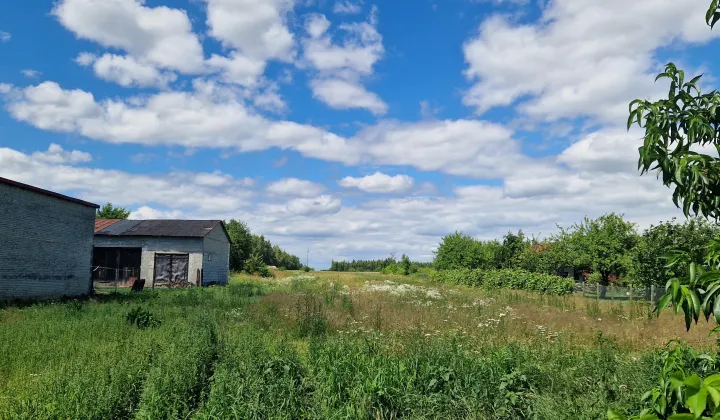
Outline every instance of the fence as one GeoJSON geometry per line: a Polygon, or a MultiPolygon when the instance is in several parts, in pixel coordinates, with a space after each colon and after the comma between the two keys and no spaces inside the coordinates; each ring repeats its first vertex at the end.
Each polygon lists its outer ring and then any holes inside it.
{"type": "Polygon", "coordinates": [[[127,288],[131,287],[134,281],[139,278],[139,268],[135,267],[130,267],[116,268],[96,266],[97,267],[93,267],[93,286],[95,289],[102,288],[106,289],[111,288],[117,289],[120,288],[127,288]]]}
{"type": "Polygon", "coordinates": [[[625,287],[621,287],[612,285],[606,286],[602,286],[598,284],[591,284],[579,282],[575,284],[574,294],[593,299],[620,301],[631,301],[635,300],[642,301],[649,301],[656,302],[665,292],[663,288],[654,286],[650,287],[633,286],[625,287]]]}

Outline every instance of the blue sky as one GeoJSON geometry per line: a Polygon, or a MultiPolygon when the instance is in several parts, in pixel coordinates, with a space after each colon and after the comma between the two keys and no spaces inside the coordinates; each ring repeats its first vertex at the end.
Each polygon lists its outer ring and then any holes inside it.
{"type": "Polygon", "coordinates": [[[634,2],[585,0],[405,0],[377,2],[366,0],[50,0],[3,3],[0,15],[0,175],[100,203],[109,201],[132,209],[134,218],[239,218],[290,251],[302,254],[310,246],[312,263],[322,269],[334,258],[383,258],[392,252],[427,261],[442,234],[460,230],[481,238],[497,237],[511,229],[542,236],[584,217],[612,211],[623,213],[641,227],[678,215],[667,190],[651,177],[638,177],[635,165],[639,131],[623,129],[629,100],[662,96],[666,88],[652,77],[671,59],[691,73],[705,72],[706,89],[714,86],[717,69],[717,35],[702,23],[708,0],[639,0],[634,2]]]}

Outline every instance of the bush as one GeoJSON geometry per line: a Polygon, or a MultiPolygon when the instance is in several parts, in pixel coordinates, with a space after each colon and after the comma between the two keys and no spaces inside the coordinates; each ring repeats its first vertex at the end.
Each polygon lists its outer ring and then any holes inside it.
{"type": "Polygon", "coordinates": [[[130,324],[135,326],[140,329],[145,329],[157,327],[160,325],[160,320],[156,318],[152,312],[146,309],[140,307],[136,307],[130,311],[126,314],[126,321],[130,324]]]}
{"type": "Polygon", "coordinates": [[[492,270],[479,270],[459,269],[457,270],[450,270],[436,271],[430,275],[430,279],[437,282],[473,286],[481,286],[489,288],[503,288],[519,290],[527,290],[556,295],[563,295],[572,293],[575,281],[572,279],[514,269],[492,270]]]}

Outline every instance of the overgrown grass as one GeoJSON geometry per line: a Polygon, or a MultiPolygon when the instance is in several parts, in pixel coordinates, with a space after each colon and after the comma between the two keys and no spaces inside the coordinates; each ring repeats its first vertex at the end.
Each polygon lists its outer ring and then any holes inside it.
{"type": "Polygon", "coordinates": [[[654,348],[681,334],[674,318],[648,318],[649,306],[636,302],[601,302],[574,297],[503,290],[488,290],[426,283],[421,279],[373,274],[318,273],[311,276],[286,272],[276,280],[235,279],[230,286],[199,289],[148,291],[137,294],[110,294],[87,300],[0,309],[0,419],[141,419],[350,418],[599,419],[609,406],[625,412],[639,411],[641,393],[651,387],[659,367],[654,348]]]}

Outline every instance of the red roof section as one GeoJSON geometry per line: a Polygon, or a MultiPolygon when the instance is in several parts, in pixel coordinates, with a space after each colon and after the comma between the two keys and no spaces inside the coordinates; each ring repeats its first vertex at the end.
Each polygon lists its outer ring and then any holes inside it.
{"type": "Polygon", "coordinates": [[[116,223],[122,219],[96,219],[95,222],[95,227],[94,232],[96,233],[116,223]]]}
{"type": "Polygon", "coordinates": [[[52,191],[46,190],[33,186],[15,181],[5,178],[0,177],[0,183],[12,186],[18,188],[44,195],[71,202],[93,208],[99,208],[99,205],[78,199],[57,193],[52,191]]]}

